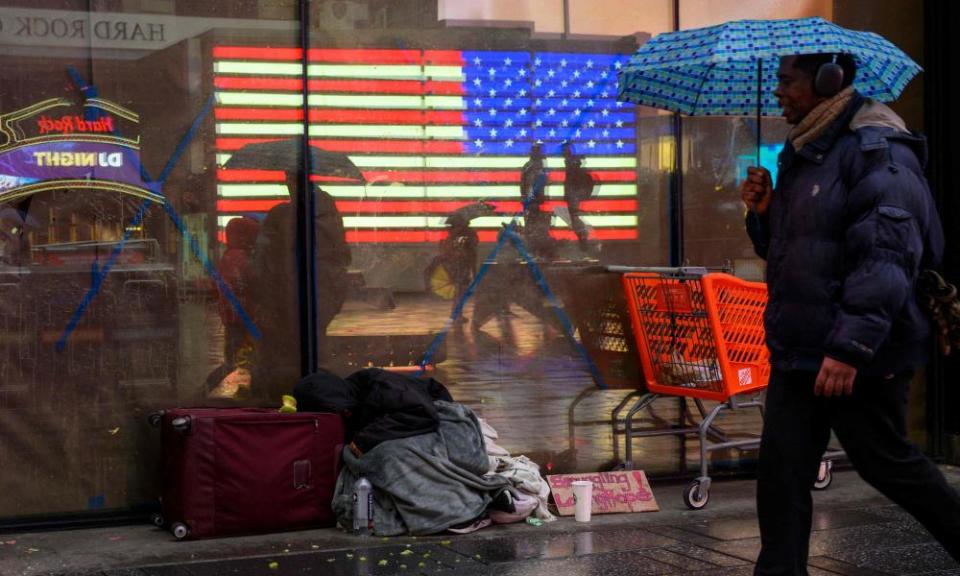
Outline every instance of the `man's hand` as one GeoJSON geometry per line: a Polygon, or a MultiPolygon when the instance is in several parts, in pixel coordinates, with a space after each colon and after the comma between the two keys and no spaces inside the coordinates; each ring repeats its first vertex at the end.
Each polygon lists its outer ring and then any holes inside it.
{"type": "Polygon", "coordinates": [[[854,380],[857,372],[857,368],[831,358],[825,356],[815,382],[814,394],[817,396],[824,396],[829,397],[834,396],[851,395],[853,391],[854,380]]]}
{"type": "Polygon", "coordinates": [[[749,209],[757,214],[764,214],[768,209],[772,195],[772,183],[770,174],[765,168],[759,167],[749,167],[747,170],[747,177],[741,182],[740,187],[741,197],[743,201],[749,209]]]}

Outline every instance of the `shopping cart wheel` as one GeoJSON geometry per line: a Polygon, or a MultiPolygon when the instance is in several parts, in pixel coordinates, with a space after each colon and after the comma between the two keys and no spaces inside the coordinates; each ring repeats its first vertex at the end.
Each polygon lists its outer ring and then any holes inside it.
{"type": "Polygon", "coordinates": [[[709,500],[709,488],[702,488],[701,481],[697,480],[687,486],[683,493],[683,500],[686,506],[693,510],[699,510],[705,507],[709,500]]]}
{"type": "Polygon", "coordinates": [[[821,461],[816,481],[813,486],[815,490],[824,490],[829,487],[832,482],[832,461],[826,460],[825,461],[821,461]]]}
{"type": "Polygon", "coordinates": [[[151,522],[156,526],[162,528],[165,524],[165,520],[162,515],[158,513],[151,514],[151,522]]]}
{"type": "Polygon", "coordinates": [[[177,540],[182,540],[189,535],[189,531],[188,527],[184,524],[179,522],[172,525],[172,532],[174,536],[177,540]]]}

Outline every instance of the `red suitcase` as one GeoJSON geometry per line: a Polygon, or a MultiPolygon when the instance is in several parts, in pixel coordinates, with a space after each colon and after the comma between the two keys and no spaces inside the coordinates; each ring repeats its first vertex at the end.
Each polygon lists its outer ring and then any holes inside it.
{"type": "Polygon", "coordinates": [[[340,415],[317,413],[280,414],[276,409],[239,408],[180,408],[163,413],[160,421],[163,447],[163,493],[160,516],[155,518],[156,524],[169,527],[177,539],[266,532],[334,525],[331,506],[344,438],[343,424],[340,415]]]}

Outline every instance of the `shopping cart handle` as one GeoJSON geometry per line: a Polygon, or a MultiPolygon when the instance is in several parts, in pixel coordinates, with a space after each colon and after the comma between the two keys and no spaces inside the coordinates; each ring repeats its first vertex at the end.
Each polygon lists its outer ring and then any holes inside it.
{"type": "Polygon", "coordinates": [[[609,265],[605,267],[608,272],[621,273],[643,272],[667,274],[700,275],[706,275],[709,271],[708,267],[702,266],[666,267],[637,267],[629,266],[609,265]]]}

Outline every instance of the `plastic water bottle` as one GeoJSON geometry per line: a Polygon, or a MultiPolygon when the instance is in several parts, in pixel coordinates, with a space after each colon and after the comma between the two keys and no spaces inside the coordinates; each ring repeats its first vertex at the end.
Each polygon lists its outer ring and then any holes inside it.
{"type": "Polygon", "coordinates": [[[354,483],[353,490],[353,532],[357,535],[372,535],[373,531],[373,493],[371,484],[365,477],[361,477],[354,483]]]}

